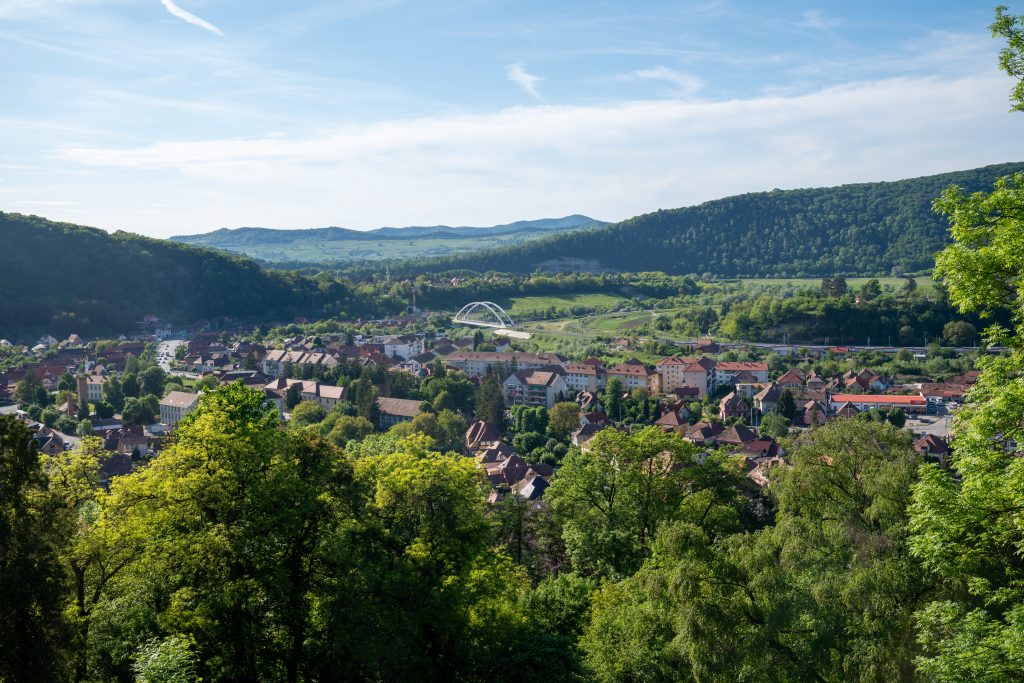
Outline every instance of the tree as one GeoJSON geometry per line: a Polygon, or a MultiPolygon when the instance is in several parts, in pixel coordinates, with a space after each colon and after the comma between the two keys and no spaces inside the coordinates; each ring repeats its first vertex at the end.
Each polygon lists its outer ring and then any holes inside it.
{"type": "Polygon", "coordinates": [[[962,321],[951,321],[945,324],[943,328],[943,338],[950,344],[955,347],[962,347],[973,346],[977,337],[977,332],[975,327],[969,323],[961,320],[962,321]]]}
{"type": "Polygon", "coordinates": [[[126,371],[121,380],[121,386],[125,397],[138,397],[140,394],[140,386],[137,375],[126,371]]]}
{"type": "Polygon", "coordinates": [[[866,282],[861,288],[859,293],[861,300],[867,302],[876,300],[882,295],[882,291],[879,279],[873,278],[866,282]]]}
{"type": "Polygon", "coordinates": [[[76,429],[76,435],[80,437],[88,437],[94,435],[93,426],[91,421],[87,419],[82,419],[79,423],[76,429]]]}
{"type": "Polygon", "coordinates": [[[115,411],[113,406],[108,401],[101,401],[95,405],[96,415],[102,419],[108,419],[113,417],[115,411]]]}
{"type": "Polygon", "coordinates": [[[46,391],[38,374],[35,370],[29,370],[22,379],[17,384],[12,396],[18,404],[22,406],[33,404],[45,405],[49,402],[46,391]]]}
{"type": "Polygon", "coordinates": [[[119,412],[123,409],[125,398],[121,381],[117,376],[111,376],[103,385],[104,399],[112,405],[115,411],[119,412]]]}
{"type": "Polygon", "coordinates": [[[501,433],[505,432],[505,408],[503,392],[497,376],[489,373],[481,379],[474,407],[474,414],[477,418],[486,422],[501,433]]]}
{"type": "Polygon", "coordinates": [[[795,400],[792,393],[789,388],[785,388],[780,394],[777,406],[777,410],[779,414],[791,421],[796,415],[797,410],[795,400]]]}
{"type": "Polygon", "coordinates": [[[791,425],[791,420],[780,413],[773,411],[763,416],[759,428],[759,432],[761,435],[779,438],[787,436],[791,425]]]}
{"type": "Polygon", "coordinates": [[[864,426],[852,421],[837,421],[802,436],[792,456],[792,466],[778,470],[771,488],[777,509],[776,524],[751,533],[714,537],[691,523],[679,520],[665,525],[654,547],[654,560],[623,582],[606,584],[595,596],[591,621],[582,640],[587,662],[599,680],[913,680],[914,629],[913,612],[930,584],[907,550],[908,506],[919,463],[908,436],[884,424],[864,426]]]}
{"type": "Polygon", "coordinates": [[[64,543],[51,513],[47,492],[47,482],[29,430],[14,417],[0,415],[0,596],[0,652],[0,680],[39,682],[64,679],[69,630],[63,612],[65,574],[58,558],[64,543]]]}
{"type": "Polygon", "coordinates": [[[885,418],[887,422],[888,422],[898,429],[902,429],[906,421],[906,414],[899,408],[893,408],[886,413],[885,418]]]}
{"type": "Polygon", "coordinates": [[[143,394],[151,394],[157,396],[164,396],[164,386],[167,376],[165,372],[159,367],[154,365],[146,369],[140,376],[140,389],[143,394]]]}
{"type": "Polygon", "coordinates": [[[333,425],[327,435],[327,439],[339,447],[343,448],[351,441],[360,441],[373,432],[375,426],[363,417],[340,415],[333,420],[333,425]]]}
{"type": "Polygon", "coordinates": [[[291,410],[301,402],[302,398],[302,382],[293,382],[286,389],[284,397],[284,404],[287,410],[291,410]]]}
{"type": "Polygon", "coordinates": [[[554,405],[549,412],[548,427],[548,432],[555,438],[561,440],[567,439],[570,433],[580,427],[579,406],[574,402],[562,402],[554,405]]]}
{"type": "Polygon", "coordinates": [[[622,578],[635,572],[650,552],[650,545],[664,524],[685,519],[715,531],[736,528],[738,520],[737,509],[742,506],[736,486],[738,478],[715,457],[708,458],[703,465],[697,463],[694,447],[676,434],[666,433],[655,427],[648,427],[629,435],[610,428],[600,432],[589,442],[587,451],[571,451],[564,460],[557,476],[545,494],[563,525],[563,540],[573,568],[584,575],[622,578]]]}
{"type": "MultiPolygon", "coordinates": [[[[918,662],[919,668],[934,681],[1009,680],[1024,670],[1024,658],[1018,645],[1024,637],[1024,567],[1019,560],[1024,543],[1024,519],[1020,512],[1020,492],[1024,486],[1024,469],[1007,452],[1008,441],[1024,441],[1020,417],[1024,400],[1020,374],[1024,364],[1024,290],[1020,285],[1024,270],[1024,173],[1000,179],[992,192],[967,195],[961,188],[948,188],[934,206],[950,219],[953,242],[937,256],[936,274],[948,288],[951,301],[963,312],[975,311],[988,315],[1008,308],[1013,314],[1014,328],[990,327],[987,335],[992,343],[1006,345],[1007,354],[977,359],[981,372],[955,422],[956,447],[950,459],[950,471],[928,464],[914,492],[912,550],[942,587],[919,612],[924,652],[918,662]]],[[[1009,17],[1001,7],[992,31],[1011,39],[1009,58],[1019,55],[1021,18],[1009,17]]],[[[1004,65],[1019,80],[1019,63],[1004,65]]],[[[1014,96],[1019,105],[1020,82],[1014,96]]]]}
{"type": "Polygon", "coordinates": [[[915,278],[909,277],[906,278],[902,287],[903,293],[908,295],[912,294],[916,291],[917,287],[917,282],[915,278]]]}
{"type": "Polygon", "coordinates": [[[993,36],[1004,38],[1007,42],[1007,46],[1001,50],[999,60],[1000,66],[1008,75],[1017,80],[1011,93],[1012,111],[1024,111],[1024,16],[1015,16],[1008,13],[1006,6],[998,6],[994,23],[990,26],[993,36]]]}
{"type": "Polygon", "coordinates": [[[606,414],[613,420],[621,420],[624,412],[623,399],[623,395],[624,389],[621,381],[616,378],[608,379],[601,401],[605,409],[606,414]]]}
{"type": "Polygon", "coordinates": [[[142,398],[131,397],[126,399],[124,407],[122,411],[122,418],[127,425],[144,425],[153,423],[157,418],[159,414],[159,407],[158,402],[154,396],[147,396],[142,398]]]}
{"type": "Polygon", "coordinates": [[[324,420],[327,415],[327,411],[315,401],[307,400],[299,403],[291,410],[291,423],[299,427],[309,425],[316,424],[324,420]]]}
{"type": "Polygon", "coordinates": [[[828,298],[837,298],[846,294],[848,290],[847,284],[845,278],[841,276],[828,277],[823,279],[821,285],[821,296],[828,298]]]}
{"type": "Polygon", "coordinates": [[[64,372],[59,379],[57,387],[59,391],[76,391],[77,387],[77,383],[75,378],[70,372],[64,372]]]}

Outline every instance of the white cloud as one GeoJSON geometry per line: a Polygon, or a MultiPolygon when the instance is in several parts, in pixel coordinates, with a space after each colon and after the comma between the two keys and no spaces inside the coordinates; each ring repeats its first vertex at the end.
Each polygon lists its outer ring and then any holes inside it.
{"type": "Polygon", "coordinates": [[[223,35],[223,33],[218,27],[207,21],[177,6],[173,0],[160,0],[170,14],[184,21],[219,35],[223,35]]]}
{"type": "Polygon", "coordinates": [[[806,95],[712,102],[646,101],[605,105],[517,107],[489,114],[406,119],[351,126],[301,138],[282,136],[185,142],[162,142],[133,148],[71,147],[59,151],[59,157],[121,181],[100,183],[69,198],[92,208],[92,223],[167,235],[240,225],[373,227],[388,224],[493,224],[528,217],[585,213],[610,221],[661,208],[677,207],[742,192],[904,178],[1024,158],[1023,120],[1006,113],[1007,79],[993,71],[952,81],[932,77],[898,78],[833,87],[806,95]],[[188,197],[174,213],[145,215],[141,211],[170,197],[188,197]]]}
{"type": "Polygon", "coordinates": [[[665,66],[661,65],[652,68],[637,70],[619,77],[620,80],[635,81],[664,81],[672,85],[675,94],[685,96],[692,95],[703,87],[704,83],[700,78],[665,66]]]}
{"type": "Polygon", "coordinates": [[[825,32],[829,32],[834,28],[840,25],[839,20],[828,17],[818,10],[811,9],[804,11],[802,21],[797,24],[801,27],[825,32]]]}
{"type": "Polygon", "coordinates": [[[505,69],[507,78],[533,97],[539,100],[543,99],[537,88],[537,83],[541,80],[541,77],[526,72],[524,64],[520,63],[506,65],[505,69]]]}

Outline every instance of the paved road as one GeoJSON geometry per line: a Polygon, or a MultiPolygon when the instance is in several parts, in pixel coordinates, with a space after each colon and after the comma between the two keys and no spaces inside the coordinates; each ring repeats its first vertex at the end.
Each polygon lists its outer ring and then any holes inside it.
{"type": "Polygon", "coordinates": [[[175,340],[165,340],[158,345],[156,353],[159,366],[166,372],[170,372],[171,368],[171,363],[175,358],[175,353],[178,346],[187,343],[186,340],[177,339],[175,340]]]}

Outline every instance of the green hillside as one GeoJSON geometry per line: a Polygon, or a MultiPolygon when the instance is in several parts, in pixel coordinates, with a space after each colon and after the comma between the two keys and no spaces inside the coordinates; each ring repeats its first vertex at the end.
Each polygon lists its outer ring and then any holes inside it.
{"type": "Polygon", "coordinates": [[[997,177],[1024,170],[1024,163],[1011,163],[893,182],[862,183],[835,187],[751,193],[707,202],[697,206],[644,214],[604,228],[557,235],[523,244],[393,267],[393,273],[471,269],[478,271],[531,272],[538,269],[573,271],[663,271],[671,274],[706,273],[729,277],[810,277],[840,274],[853,276],[902,274],[932,268],[934,254],[948,241],[947,220],[931,211],[931,203],[947,185],[957,184],[969,191],[989,190],[997,177]]]}
{"type": "Polygon", "coordinates": [[[182,324],[217,316],[283,318],[333,309],[347,298],[344,286],[332,282],[321,287],[317,281],[294,274],[265,270],[249,259],[123,232],[108,233],[98,229],[48,221],[40,217],[0,212],[0,275],[5,294],[0,301],[0,338],[47,332],[56,335],[71,333],[96,334],[129,331],[148,313],[182,324]]]}
{"type": "Polygon", "coordinates": [[[220,249],[249,256],[272,264],[305,265],[368,263],[385,260],[440,257],[477,250],[483,244],[492,247],[515,245],[557,233],[605,226],[604,222],[580,215],[572,215],[561,218],[524,221],[489,227],[460,227],[440,226],[388,228],[360,231],[336,227],[305,229],[238,228],[217,230],[210,233],[172,237],[172,241],[220,249]]]}

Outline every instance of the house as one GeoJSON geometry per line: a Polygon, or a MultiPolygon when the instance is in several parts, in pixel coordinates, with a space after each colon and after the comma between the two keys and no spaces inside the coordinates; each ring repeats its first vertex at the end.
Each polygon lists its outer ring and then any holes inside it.
{"type": "Polygon", "coordinates": [[[262,387],[277,397],[271,397],[281,410],[284,406],[283,402],[290,388],[296,385],[300,387],[299,401],[313,401],[329,412],[338,404],[345,400],[345,388],[321,383],[316,381],[279,378],[262,387]]]}
{"type": "Polygon", "coordinates": [[[732,418],[750,418],[750,404],[742,397],[737,395],[735,391],[728,394],[719,401],[719,416],[723,421],[732,418]]]}
{"type": "Polygon", "coordinates": [[[408,358],[399,364],[400,368],[415,375],[419,375],[424,372],[426,368],[430,366],[438,356],[434,352],[428,351],[408,358]]]}
{"type": "Polygon", "coordinates": [[[693,425],[685,432],[684,439],[693,443],[699,446],[712,446],[717,443],[717,439],[724,431],[724,425],[719,422],[705,422],[701,421],[693,425]]]}
{"type": "Polygon", "coordinates": [[[799,389],[805,385],[807,377],[803,370],[796,368],[791,368],[776,380],[775,384],[783,388],[799,389]]]}
{"type": "Polygon", "coordinates": [[[588,391],[582,391],[576,394],[576,401],[580,408],[581,412],[591,412],[600,409],[600,400],[596,393],[588,391]]]}
{"type": "Polygon", "coordinates": [[[606,374],[602,366],[588,363],[567,363],[562,366],[564,379],[571,392],[596,392],[605,386],[606,374]]]}
{"type": "Polygon", "coordinates": [[[829,405],[832,410],[837,412],[848,403],[859,411],[869,410],[873,408],[888,410],[895,408],[901,409],[906,413],[922,413],[927,411],[927,402],[922,395],[858,394],[847,394],[837,393],[830,396],[829,405]]]}
{"type": "Polygon", "coordinates": [[[385,430],[398,423],[410,421],[420,413],[421,401],[386,397],[379,397],[377,401],[378,415],[378,429],[385,430]]]}
{"type": "Polygon", "coordinates": [[[802,416],[798,416],[804,426],[809,427],[826,423],[826,411],[824,406],[816,400],[809,400],[804,403],[802,407],[802,416]]]}
{"type": "Polygon", "coordinates": [[[258,388],[262,389],[271,379],[258,370],[232,370],[218,373],[217,376],[221,385],[225,385],[240,381],[247,387],[252,388],[258,388]]]}
{"type": "Polygon", "coordinates": [[[320,367],[329,369],[337,365],[337,359],[330,355],[325,353],[300,351],[301,350],[272,350],[267,353],[262,362],[264,374],[270,377],[279,377],[286,374],[289,367],[298,368],[306,366],[320,367]]]}
{"type": "Polygon", "coordinates": [[[661,427],[664,431],[670,431],[680,433],[684,433],[689,427],[689,423],[685,416],[681,415],[680,411],[669,409],[660,417],[654,422],[655,426],[661,427]]]}
{"type": "Polygon", "coordinates": [[[719,444],[730,446],[739,447],[758,439],[757,435],[751,428],[738,424],[731,427],[720,435],[716,439],[719,444]]]}
{"type": "Polygon", "coordinates": [[[931,456],[937,459],[940,463],[945,464],[948,458],[950,450],[949,445],[945,439],[933,434],[926,434],[913,444],[914,450],[922,455],[931,456]]]}
{"type": "Polygon", "coordinates": [[[104,397],[103,392],[107,377],[102,375],[92,374],[87,376],[81,375],[76,378],[77,391],[79,403],[83,405],[89,403],[95,404],[102,402],[104,397]]]}
{"type": "Polygon", "coordinates": [[[853,418],[860,413],[860,410],[852,404],[847,402],[833,407],[836,417],[847,419],[853,418]]]}
{"type": "Polygon", "coordinates": [[[763,415],[777,410],[780,397],[783,393],[777,385],[773,384],[769,384],[754,396],[753,403],[754,407],[763,415]]]}
{"type": "Polygon", "coordinates": [[[655,371],[650,369],[637,359],[630,359],[607,370],[606,375],[608,380],[616,379],[620,381],[625,389],[630,392],[639,389],[644,389],[654,393],[659,393],[661,389],[660,375],[655,371]]]}
{"type": "Polygon", "coordinates": [[[608,425],[592,422],[587,422],[578,429],[571,433],[571,440],[573,445],[585,450],[588,443],[603,429],[608,425]]]}
{"type": "Polygon", "coordinates": [[[478,420],[469,425],[465,433],[465,444],[467,451],[474,452],[482,449],[501,441],[501,436],[493,426],[482,420],[478,420]]]}
{"type": "Polygon", "coordinates": [[[767,383],[769,379],[768,374],[769,370],[767,362],[757,361],[718,361],[716,364],[716,377],[715,382],[716,386],[734,385],[736,382],[735,378],[738,373],[745,372],[754,377],[757,382],[767,383]]]}
{"type": "Polygon", "coordinates": [[[557,366],[550,366],[543,369],[525,370],[519,370],[508,376],[503,383],[503,388],[506,405],[523,405],[552,407],[567,395],[569,389],[563,378],[561,368],[557,366]]]}
{"type": "Polygon", "coordinates": [[[399,336],[395,336],[387,338],[382,341],[383,353],[390,358],[397,359],[408,359],[421,354],[425,352],[425,342],[423,338],[415,334],[406,334],[399,336]]]}
{"type": "Polygon", "coordinates": [[[160,416],[160,422],[173,428],[188,414],[195,410],[199,401],[199,394],[180,391],[172,391],[159,402],[160,416]]]}

